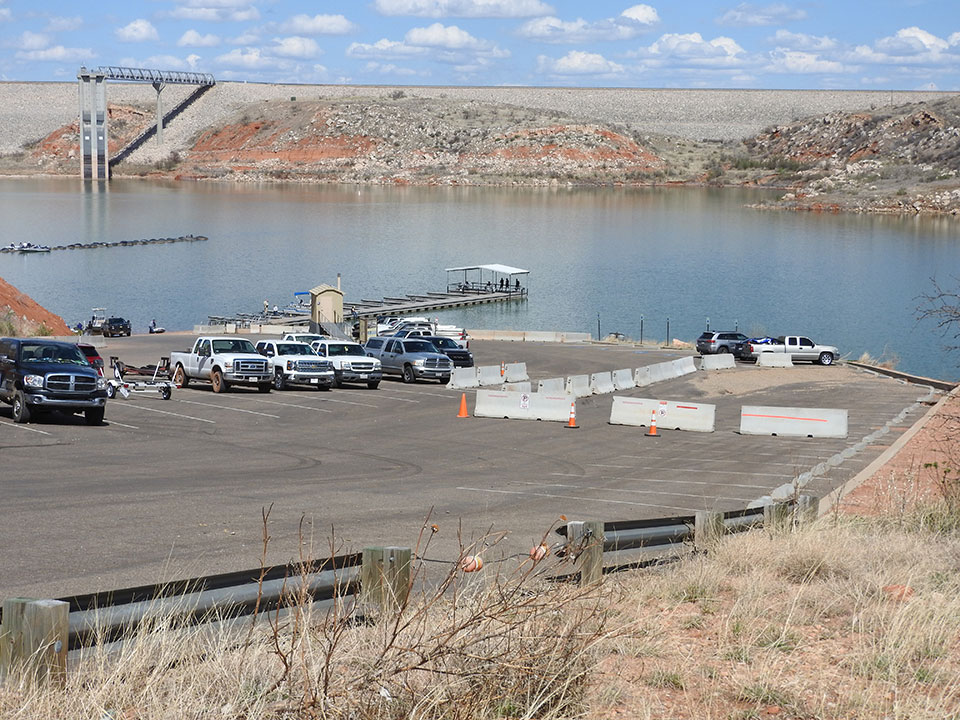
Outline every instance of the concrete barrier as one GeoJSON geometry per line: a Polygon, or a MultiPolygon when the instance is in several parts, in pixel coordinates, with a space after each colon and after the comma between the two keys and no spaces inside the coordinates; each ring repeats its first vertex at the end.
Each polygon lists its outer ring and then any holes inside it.
{"type": "Polygon", "coordinates": [[[608,372],[595,373],[590,376],[590,387],[593,394],[606,394],[614,392],[615,389],[613,384],[612,373],[608,372]]]}
{"type": "Polygon", "coordinates": [[[672,361],[675,368],[676,376],[680,377],[697,371],[693,356],[687,356],[676,360],[672,361]]]}
{"type": "Polygon", "coordinates": [[[622,369],[620,370],[614,370],[612,377],[615,390],[626,390],[634,388],[636,386],[632,372],[628,369],[622,369]]]}
{"type": "Polygon", "coordinates": [[[568,377],[566,381],[565,391],[567,395],[572,395],[578,398],[589,396],[593,394],[590,382],[590,376],[586,375],[574,375],[568,377]]]}
{"type": "Polygon", "coordinates": [[[846,438],[848,430],[848,411],[844,409],[803,408],[762,406],[742,406],[741,412],[740,433],[754,435],[769,435],[802,437],[846,438]]]}
{"type": "Polygon", "coordinates": [[[528,381],[529,379],[525,363],[507,363],[505,366],[505,373],[504,380],[509,383],[528,381]]]}
{"type": "Polygon", "coordinates": [[[561,393],[565,392],[565,378],[551,378],[549,379],[544,379],[539,381],[538,386],[538,392],[561,393]]]}
{"type": "Polygon", "coordinates": [[[506,383],[501,386],[501,390],[509,392],[518,392],[531,393],[532,391],[531,383],[528,381],[524,382],[506,383]]]}
{"type": "Polygon", "coordinates": [[[609,424],[645,427],[650,426],[651,412],[657,412],[657,429],[673,429],[700,432],[713,432],[715,424],[715,405],[702,403],[666,401],[660,400],[614,396],[609,424]]]}
{"type": "Polygon", "coordinates": [[[788,353],[765,352],[761,352],[758,357],[756,363],[757,367],[793,367],[792,358],[788,353]]]}
{"type": "Polygon", "coordinates": [[[500,366],[478,366],[476,369],[479,386],[487,386],[500,385],[505,381],[500,371],[500,366]]]}
{"type": "Polygon", "coordinates": [[[634,382],[637,387],[644,387],[653,383],[654,381],[652,374],[651,366],[646,366],[642,367],[636,368],[634,376],[634,382]]]}
{"type": "Polygon", "coordinates": [[[657,363],[653,365],[649,366],[650,370],[650,376],[653,382],[660,382],[666,380],[675,378],[674,370],[671,362],[667,362],[657,363]]]}
{"type": "Polygon", "coordinates": [[[451,389],[474,388],[479,387],[479,379],[477,375],[476,368],[453,368],[450,379],[446,387],[451,389]]]}
{"type": "Polygon", "coordinates": [[[474,416],[479,417],[566,422],[569,418],[570,404],[574,399],[564,393],[529,393],[489,390],[477,390],[474,416]]]}
{"type": "Polygon", "coordinates": [[[705,355],[701,358],[700,369],[704,371],[727,369],[732,369],[736,367],[734,356],[726,352],[722,354],[705,355]]]}

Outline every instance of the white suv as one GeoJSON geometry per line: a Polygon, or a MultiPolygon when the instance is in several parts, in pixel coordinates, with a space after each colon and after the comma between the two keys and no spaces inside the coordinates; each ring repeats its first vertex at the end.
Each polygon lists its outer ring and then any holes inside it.
{"type": "Polygon", "coordinates": [[[289,384],[298,384],[311,385],[328,391],[334,383],[335,376],[332,364],[328,360],[318,357],[316,353],[309,345],[299,342],[269,341],[259,341],[256,346],[257,351],[268,359],[268,363],[273,379],[273,385],[276,390],[282,390],[289,384]]]}
{"type": "Polygon", "coordinates": [[[314,341],[311,346],[322,358],[326,358],[332,363],[335,375],[334,384],[339,387],[346,382],[366,383],[369,389],[376,389],[382,378],[382,366],[379,359],[368,357],[363,347],[356,342],[328,339],[314,341]]]}

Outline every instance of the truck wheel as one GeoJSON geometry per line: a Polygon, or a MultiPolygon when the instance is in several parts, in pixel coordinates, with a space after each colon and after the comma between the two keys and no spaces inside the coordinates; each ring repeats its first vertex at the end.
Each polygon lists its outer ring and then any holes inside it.
{"type": "Polygon", "coordinates": [[[405,365],[403,369],[402,378],[403,382],[408,384],[416,382],[416,377],[413,368],[409,365],[405,365]]]}
{"type": "Polygon", "coordinates": [[[273,386],[269,383],[259,383],[258,386],[258,392],[263,393],[269,393],[273,386]]]}
{"type": "Polygon", "coordinates": [[[85,411],[85,421],[87,425],[99,425],[103,423],[105,408],[101,407],[97,407],[95,408],[87,408],[85,411]]]}
{"type": "Polygon", "coordinates": [[[170,400],[172,393],[170,386],[163,386],[160,390],[160,395],[163,400],[170,400]]]}
{"type": "Polygon", "coordinates": [[[832,365],[834,359],[833,354],[829,352],[824,352],[819,355],[818,363],[824,366],[832,365]]]}
{"type": "Polygon", "coordinates": [[[335,373],[333,383],[334,388],[342,388],[342,373],[335,370],[335,373]]]}
{"type": "Polygon", "coordinates": [[[380,385],[379,381],[372,381],[367,383],[367,385],[369,389],[374,390],[380,385]]]}
{"type": "Polygon", "coordinates": [[[281,391],[285,388],[286,384],[285,377],[282,371],[277,370],[275,374],[273,386],[277,391],[281,391]]]}
{"type": "Polygon", "coordinates": [[[215,368],[211,372],[211,376],[210,376],[213,392],[218,393],[227,392],[227,385],[223,378],[221,369],[215,368]]]}
{"type": "Polygon", "coordinates": [[[106,394],[108,399],[113,399],[116,394],[116,389],[113,384],[108,382],[106,388],[106,394]]]}
{"type": "Polygon", "coordinates": [[[12,405],[13,413],[13,419],[15,423],[28,423],[30,419],[31,413],[29,408],[26,402],[25,397],[22,391],[16,391],[14,396],[12,405]]]}
{"type": "Polygon", "coordinates": [[[189,379],[186,375],[182,365],[178,364],[174,372],[173,381],[178,387],[186,388],[189,383],[189,379]]]}

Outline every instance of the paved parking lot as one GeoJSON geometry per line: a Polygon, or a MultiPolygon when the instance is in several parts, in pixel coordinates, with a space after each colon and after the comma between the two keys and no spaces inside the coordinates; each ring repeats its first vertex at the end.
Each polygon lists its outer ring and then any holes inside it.
{"type": "MultiPolygon", "coordinates": [[[[664,431],[658,441],[643,437],[644,429],[609,425],[610,395],[577,401],[578,430],[558,423],[456,418],[460,394],[432,383],[409,385],[386,379],[378,389],[290,390],[263,395],[245,388],[215,395],[206,384],[176,391],[168,402],[153,394],[109,401],[105,427],[87,427],[80,418],[55,417],[19,427],[11,422],[9,408],[0,406],[0,459],[5,515],[0,534],[4,549],[0,595],[58,596],[256,566],[261,552],[261,510],[272,505],[269,562],[284,562],[298,554],[298,523],[304,518],[305,541],[325,553],[332,533],[341,550],[356,550],[368,544],[413,544],[428,510],[440,528],[429,555],[449,558],[455,553],[458,531],[467,541],[489,531],[510,533],[503,549],[524,551],[565,514],[569,519],[625,520],[744,507],[831,457],[911,408],[882,440],[813,479],[809,489],[820,494],[850,479],[927,410],[915,403],[927,390],[845,367],[801,367],[779,370],[744,366],[721,373],[699,373],[618,394],[715,403],[718,415],[714,434],[664,431]],[[843,440],[742,436],[737,433],[741,404],[849,408],[850,436],[843,440]]],[[[532,379],[635,367],[678,357],[681,353],[620,347],[483,342],[471,343],[479,364],[525,361],[532,379]]],[[[190,336],[167,335],[112,339],[101,355],[116,355],[129,364],[144,364],[190,343],[190,336]]]]}

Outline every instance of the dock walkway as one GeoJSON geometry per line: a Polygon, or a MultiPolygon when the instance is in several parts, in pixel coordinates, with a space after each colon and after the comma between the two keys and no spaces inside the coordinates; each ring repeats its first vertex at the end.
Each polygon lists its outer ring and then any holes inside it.
{"type": "Polygon", "coordinates": [[[388,296],[380,300],[362,299],[358,302],[344,302],[344,317],[354,316],[358,318],[374,318],[380,316],[413,314],[476,305],[517,300],[525,300],[527,296],[527,289],[522,287],[501,290],[493,289],[488,291],[485,287],[466,286],[462,288],[450,288],[445,292],[429,292],[422,294],[409,294],[402,297],[388,296]]]}

